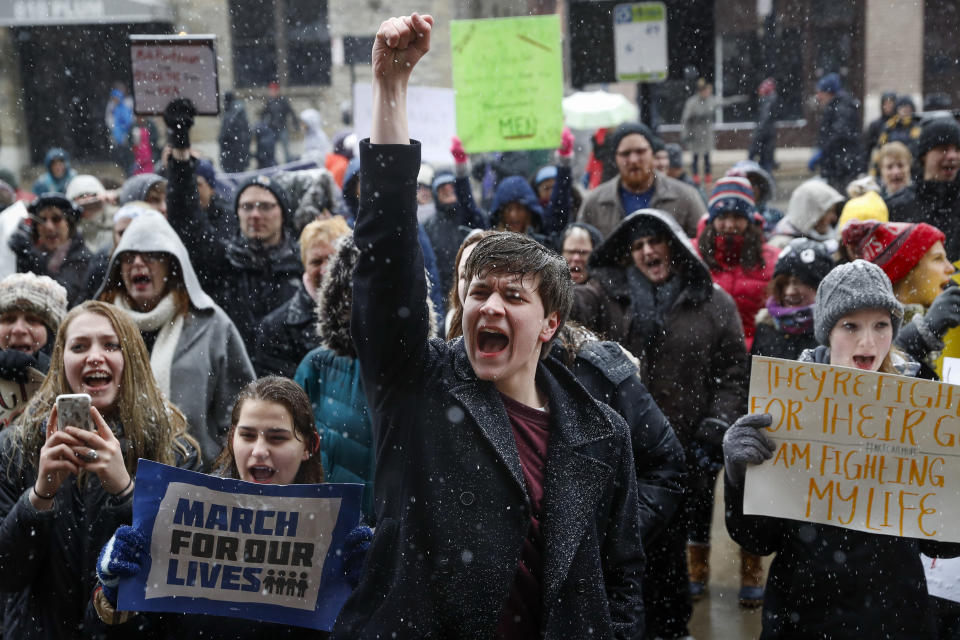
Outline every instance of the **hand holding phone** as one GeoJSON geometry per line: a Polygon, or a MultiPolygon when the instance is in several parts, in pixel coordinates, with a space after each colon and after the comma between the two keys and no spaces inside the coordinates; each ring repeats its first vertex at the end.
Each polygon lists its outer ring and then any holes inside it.
{"type": "Polygon", "coordinates": [[[79,394],[65,394],[57,396],[56,400],[58,429],[63,430],[66,426],[71,426],[88,431],[94,431],[94,427],[90,416],[91,396],[84,393],[79,394]]]}

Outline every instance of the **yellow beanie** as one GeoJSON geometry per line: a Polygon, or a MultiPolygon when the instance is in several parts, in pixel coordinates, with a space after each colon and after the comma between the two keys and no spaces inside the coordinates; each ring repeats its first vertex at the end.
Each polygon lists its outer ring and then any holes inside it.
{"type": "Polygon", "coordinates": [[[849,200],[843,208],[837,224],[837,233],[842,232],[843,228],[852,220],[876,220],[882,222],[889,222],[888,209],[882,197],[877,192],[869,191],[863,195],[849,200]]]}

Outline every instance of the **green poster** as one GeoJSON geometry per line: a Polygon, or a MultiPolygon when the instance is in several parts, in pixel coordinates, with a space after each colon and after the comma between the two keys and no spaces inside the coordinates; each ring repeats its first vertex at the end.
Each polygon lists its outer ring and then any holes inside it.
{"type": "Polygon", "coordinates": [[[554,14],[546,16],[453,21],[451,25],[453,84],[456,94],[457,131],[468,153],[550,148],[560,146],[563,123],[561,104],[563,93],[561,30],[559,16],[554,14]]]}

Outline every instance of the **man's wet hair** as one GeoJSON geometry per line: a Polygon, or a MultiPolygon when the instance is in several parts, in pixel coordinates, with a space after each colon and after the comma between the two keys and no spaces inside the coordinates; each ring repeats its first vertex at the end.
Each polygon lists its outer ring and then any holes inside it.
{"type": "Polygon", "coordinates": [[[573,300],[573,284],[566,261],[559,255],[527,235],[510,232],[498,232],[485,237],[479,241],[465,264],[465,274],[468,284],[475,277],[483,278],[492,273],[515,275],[522,281],[527,278],[540,278],[535,290],[540,296],[544,311],[544,318],[557,311],[559,323],[552,339],[544,345],[541,351],[541,359],[546,357],[552,345],[570,314],[573,300]]]}

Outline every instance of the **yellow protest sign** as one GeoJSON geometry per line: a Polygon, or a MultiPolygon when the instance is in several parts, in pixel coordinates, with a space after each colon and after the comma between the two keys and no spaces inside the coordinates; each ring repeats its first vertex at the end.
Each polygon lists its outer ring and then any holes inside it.
{"type": "Polygon", "coordinates": [[[554,14],[545,16],[452,21],[451,28],[453,83],[456,94],[456,113],[457,131],[468,153],[551,148],[560,145],[563,121],[561,104],[563,93],[561,33],[559,15],[554,14]]]}
{"type": "Polygon", "coordinates": [[[777,445],[774,456],[763,464],[748,467],[743,512],[833,525],[866,532],[960,543],[960,418],[960,387],[933,381],[827,365],[754,356],[750,384],[749,413],[770,413],[774,418],[768,433],[777,445]]]}

